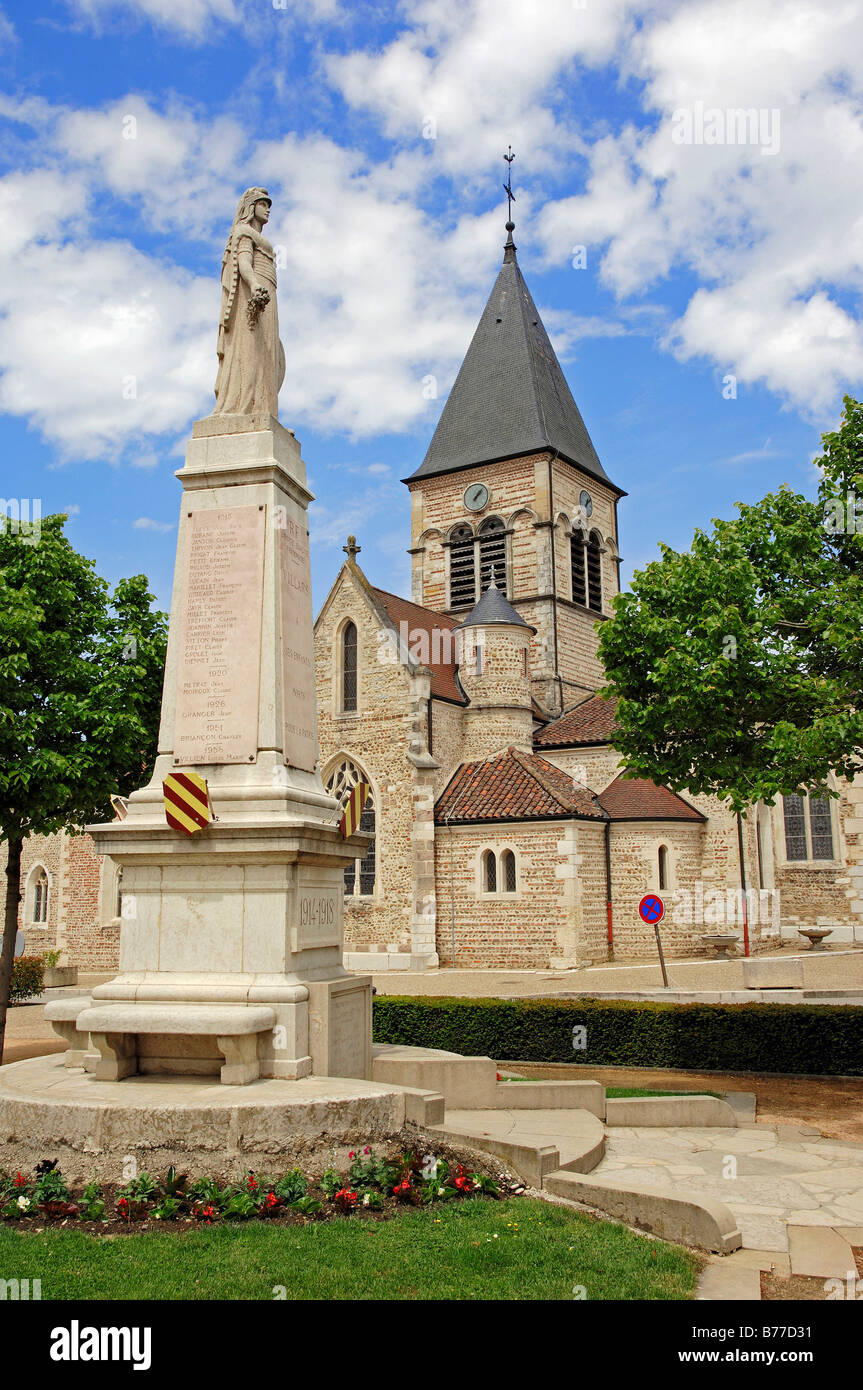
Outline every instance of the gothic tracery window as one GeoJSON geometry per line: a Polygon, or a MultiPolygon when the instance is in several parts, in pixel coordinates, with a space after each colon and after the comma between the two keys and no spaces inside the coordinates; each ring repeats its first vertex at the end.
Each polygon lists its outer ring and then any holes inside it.
{"type": "Polygon", "coordinates": [[[34,924],[46,924],[48,919],[49,883],[47,873],[41,866],[34,874],[32,890],[32,920],[34,924]]]}
{"type": "MultiPolygon", "coordinates": [[[[352,861],[346,866],[344,874],[345,894],[356,897],[370,897],[374,895],[376,882],[376,842],[375,838],[376,822],[373,791],[370,792],[361,815],[359,830],[373,835],[363,857],[360,861],[352,861]]],[[[351,759],[345,758],[331,772],[326,783],[326,789],[343,807],[354,787],[361,781],[370,785],[370,780],[351,759]]]]}

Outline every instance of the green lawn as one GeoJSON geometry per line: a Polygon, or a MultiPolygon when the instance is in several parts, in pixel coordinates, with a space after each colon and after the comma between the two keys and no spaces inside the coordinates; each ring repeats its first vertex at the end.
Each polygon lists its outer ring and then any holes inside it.
{"type": "Polygon", "coordinates": [[[93,1236],[69,1228],[37,1234],[0,1226],[0,1266],[6,1278],[41,1278],[43,1299],[273,1299],[282,1285],[288,1300],[443,1300],[572,1300],[575,1285],[583,1287],[589,1300],[683,1300],[693,1298],[701,1261],[691,1251],[634,1234],[622,1227],[533,1199],[519,1198],[498,1202],[479,1200],[407,1212],[386,1222],[350,1218],[294,1227],[256,1223],[188,1230],[180,1234],[93,1236]]]}
{"type": "Polygon", "coordinates": [[[633,1087],[606,1087],[606,1099],[614,1099],[640,1097],[672,1097],[695,1096],[708,1096],[720,1099],[725,1098],[719,1093],[708,1091],[676,1091],[648,1089],[633,1087]]]}
{"type": "MultiPolygon", "coordinates": [[[[635,1087],[622,1087],[606,1086],[606,1099],[631,1098],[635,1097],[702,1096],[708,1096],[723,1099],[722,1093],[707,1091],[660,1090],[635,1087]]],[[[502,1078],[505,1082],[515,1082],[536,1083],[537,1077],[507,1076],[502,1078]]]]}

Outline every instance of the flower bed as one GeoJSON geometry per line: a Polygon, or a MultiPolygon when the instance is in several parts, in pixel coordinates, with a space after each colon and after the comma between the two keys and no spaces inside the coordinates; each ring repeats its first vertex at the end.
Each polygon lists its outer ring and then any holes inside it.
{"type": "MultiPolygon", "coordinates": [[[[344,1171],[331,1167],[317,1180],[294,1168],[277,1178],[249,1171],[241,1183],[206,1177],[191,1181],[172,1167],[161,1180],[143,1172],[123,1186],[104,1185],[94,1181],[75,1191],[68,1186],[55,1160],[43,1160],[31,1174],[0,1172],[0,1217],[5,1223],[22,1226],[73,1225],[99,1233],[162,1228],[168,1229],[253,1220],[276,1220],[291,1224],[345,1217],[392,1217],[402,1208],[501,1195],[501,1181],[490,1172],[467,1166],[452,1150],[393,1152],[378,1156],[368,1147],[349,1153],[350,1167],[344,1171]]],[[[512,1183],[510,1191],[523,1190],[521,1183],[512,1183]]]]}

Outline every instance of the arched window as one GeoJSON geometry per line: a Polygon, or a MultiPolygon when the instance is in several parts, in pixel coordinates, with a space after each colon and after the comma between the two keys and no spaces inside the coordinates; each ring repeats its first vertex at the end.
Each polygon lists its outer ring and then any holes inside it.
{"type": "Polygon", "coordinates": [[[601,561],[602,541],[601,537],[597,531],[591,531],[586,548],[587,594],[587,606],[595,611],[602,612],[602,566],[601,561]]]}
{"type": "Polygon", "coordinates": [[[474,674],[478,677],[482,676],[484,672],[484,643],[482,640],[482,631],[477,633],[474,657],[475,659],[475,665],[474,674]]]}
{"type": "Polygon", "coordinates": [[[348,621],[343,630],[342,637],[341,670],[341,712],[351,713],[357,711],[357,671],[358,647],[357,628],[353,621],[348,621]]]}
{"type": "Polygon", "coordinates": [[[483,593],[494,583],[501,592],[507,594],[506,557],[506,536],[504,522],[499,518],[492,517],[484,521],[479,528],[480,570],[480,588],[483,593]]]}
{"type": "MultiPolygon", "coordinates": [[[[373,835],[362,860],[349,862],[344,871],[345,895],[357,897],[370,897],[374,895],[376,882],[376,842],[375,838],[376,822],[373,789],[368,796],[361,816],[359,830],[373,835]]],[[[344,807],[348,797],[357,783],[364,782],[370,785],[370,780],[351,759],[345,758],[334,767],[326,782],[326,790],[344,807]]]]}
{"type": "Polygon", "coordinates": [[[517,888],[516,867],[516,862],[514,853],[510,850],[506,850],[503,854],[502,859],[503,881],[502,890],[507,893],[515,893],[517,888]]]}
{"type": "Polygon", "coordinates": [[[587,600],[587,589],[585,555],[585,540],[584,533],[578,528],[573,531],[570,540],[571,562],[572,598],[575,603],[586,606],[587,600]]]}
{"type": "Polygon", "coordinates": [[[482,877],[483,885],[483,890],[488,893],[493,893],[497,891],[497,867],[495,854],[492,850],[488,850],[484,853],[482,862],[483,866],[483,873],[482,877]]]}
{"type": "Polygon", "coordinates": [[[33,871],[31,879],[30,904],[31,912],[31,921],[35,924],[45,924],[48,920],[49,898],[49,880],[44,867],[40,866],[33,871]]]}
{"type": "Polygon", "coordinates": [[[467,524],[458,525],[451,533],[449,550],[450,560],[450,606],[474,605],[476,600],[474,537],[471,527],[467,524]]]}
{"type": "Polygon", "coordinates": [[[658,852],[658,884],[660,891],[668,887],[667,875],[668,871],[668,851],[666,845],[660,845],[658,852]]]}

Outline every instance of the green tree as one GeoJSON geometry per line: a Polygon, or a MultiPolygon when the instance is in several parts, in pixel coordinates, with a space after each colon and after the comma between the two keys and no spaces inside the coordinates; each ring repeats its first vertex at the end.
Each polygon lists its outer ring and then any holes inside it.
{"type": "Polygon", "coordinates": [[[7,523],[0,532],[0,840],[7,848],[5,916],[0,968],[0,1060],[2,1054],[21,889],[20,874],[22,843],[28,837],[111,817],[110,793],[128,794],[145,781],[155,759],[167,625],[166,615],[151,610],[152,596],[143,575],[121,580],[112,593],[91,562],[76,552],[64,534],[65,517],[57,514],[41,521],[41,532],[7,523]]]}
{"type": "Polygon", "coordinates": [[[849,778],[862,768],[863,712],[859,707],[863,676],[863,539],[856,529],[856,498],[859,494],[863,532],[863,406],[848,396],[840,429],[824,436],[818,497],[814,502],[784,487],[753,505],[737,504],[738,516],[731,521],[715,520],[711,532],[697,530],[689,551],[681,553],[661,544],[661,558],[635,573],[630,591],[616,598],[613,618],[601,628],[600,653],[607,675],[607,695],[616,700],[620,730],[614,739],[631,771],[681,790],[727,799],[739,818],[760,799],[772,804],[777,795],[824,788],[830,771],[849,778]]]}

